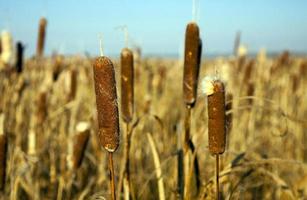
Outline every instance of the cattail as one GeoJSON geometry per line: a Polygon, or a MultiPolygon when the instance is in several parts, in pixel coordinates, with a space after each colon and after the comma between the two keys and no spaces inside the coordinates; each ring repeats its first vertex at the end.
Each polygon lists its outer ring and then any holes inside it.
{"type": "Polygon", "coordinates": [[[280,66],[281,64],[281,66],[290,64],[290,52],[286,50],[286,51],[283,52],[280,56],[278,60],[279,64],[280,66]]]}
{"type": "Polygon", "coordinates": [[[76,128],[77,132],[78,133],[74,136],[73,153],[73,159],[72,157],[73,167],[74,169],[78,169],[81,165],[83,160],[87,144],[89,139],[90,133],[90,128],[89,123],[83,122],[79,122],[81,123],[78,123],[76,128]]]}
{"type": "Polygon", "coordinates": [[[234,42],[234,46],[233,53],[236,57],[238,54],[238,50],[240,46],[241,37],[241,33],[239,30],[236,34],[235,41],[234,42]]]}
{"type": "Polygon", "coordinates": [[[4,131],[4,114],[1,114],[0,117],[0,190],[4,190],[5,185],[6,173],[6,163],[7,145],[7,137],[4,131]]]}
{"type": "Polygon", "coordinates": [[[62,64],[62,59],[64,59],[60,56],[56,56],[55,59],[55,61],[53,65],[52,70],[53,81],[57,81],[58,78],[61,72],[63,63],[62,64]]]}
{"type": "Polygon", "coordinates": [[[40,19],[39,24],[38,40],[37,43],[37,57],[42,57],[43,55],[44,48],[45,44],[46,32],[46,28],[47,22],[46,17],[45,19],[44,17],[40,19]]]}
{"type": "Polygon", "coordinates": [[[302,61],[299,68],[299,74],[304,77],[307,75],[307,61],[302,61]]]}
{"type": "Polygon", "coordinates": [[[255,60],[253,59],[252,59],[246,64],[246,68],[245,70],[243,79],[243,83],[247,83],[252,81],[249,79],[251,78],[252,72],[253,69],[255,64],[255,60]]]}
{"type": "Polygon", "coordinates": [[[117,102],[116,85],[114,68],[113,64],[109,58],[103,56],[98,58],[97,58],[93,66],[95,87],[96,99],[97,108],[98,116],[98,124],[99,128],[98,133],[99,140],[102,146],[109,152],[115,152],[119,144],[119,128],[118,109],[117,102]]]}
{"type": "Polygon", "coordinates": [[[23,54],[24,48],[23,44],[19,41],[18,43],[17,41],[16,50],[17,48],[16,63],[16,71],[19,73],[21,73],[23,68],[23,54]]]}
{"type": "Polygon", "coordinates": [[[158,80],[157,87],[158,95],[161,96],[163,92],[164,83],[166,78],[167,71],[165,66],[163,65],[161,65],[158,70],[159,77],[158,77],[159,79],[158,80]]]}
{"type": "Polygon", "coordinates": [[[134,68],[133,53],[130,49],[126,48],[124,48],[121,53],[121,104],[122,114],[123,120],[127,123],[131,122],[131,121],[133,117],[133,113],[134,107],[133,109],[134,103],[134,68]]]}
{"type": "Polygon", "coordinates": [[[208,131],[209,151],[216,156],[216,189],[217,199],[219,199],[219,154],[224,153],[226,144],[226,131],[225,100],[225,96],[224,83],[219,80],[210,80],[205,78],[203,82],[203,91],[207,94],[208,98],[208,131]]]}
{"type": "Polygon", "coordinates": [[[69,72],[69,80],[68,78],[69,84],[68,82],[69,87],[68,91],[69,93],[67,99],[68,97],[68,101],[71,101],[75,99],[77,91],[77,71],[74,69],[69,72]]]}
{"type": "Polygon", "coordinates": [[[225,151],[226,137],[226,133],[225,102],[225,95],[224,84],[219,80],[212,80],[204,79],[203,84],[203,88],[208,97],[208,125],[209,147],[209,151],[214,154],[221,154],[225,151]]]}
{"type": "Polygon", "coordinates": [[[45,91],[41,91],[43,92],[40,92],[37,98],[37,105],[36,116],[37,124],[41,125],[46,120],[48,112],[47,114],[47,93],[45,91]]]}
{"type": "Polygon", "coordinates": [[[192,106],[195,104],[197,93],[197,85],[199,69],[201,49],[201,42],[199,34],[199,29],[197,24],[192,22],[187,25],[185,39],[185,49],[184,68],[183,89],[184,102],[188,105],[192,106]]]}
{"type": "Polygon", "coordinates": [[[292,84],[292,93],[294,93],[294,95],[299,87],[299,82],[300,84],[299,79],[299,78],[296,74],[292,74],[290,77],[292,84]]]}

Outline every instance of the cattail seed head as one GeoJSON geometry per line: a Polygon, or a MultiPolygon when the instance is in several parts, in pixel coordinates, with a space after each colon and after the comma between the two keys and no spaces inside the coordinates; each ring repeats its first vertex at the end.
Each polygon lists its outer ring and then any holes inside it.
{"type": "Polygon", "coordinates": [[[69,73],[69,77],[68,82],[69,80],[68,86],[69,84],[68,93],[67,100],[68,102],[74,100],[76,96],[77,92],[77,71],[74,69],[72,69],[69,73]]]}
{"type": "Polygon", "coordinates": [[[119,144],[119,128],[118,109],[117,100],[116,85],[114,68],[113,64],[109,58],[103,56],[98,58],[97,58],[93,66],[95,87],[96,99],[98,118],[98,124],[99,128],[98,133],[99,140],[101,144],[107,151],[112,152],[116,151],[119,144]]]}
{"type": "Polygon", "coordinates": [[[302,61],[299,68],[299,74],[304,77],[307,75],[307,61],[305,60],[306,61],[302,61]]]}
{"type": "Polygon", "coordinates": [[[23,56],[24,48],[23,44],[19,41],[16,46],[17,47],[16,50],[17,48],[16,63],[16,71],[19,73],[21,73],[23,68],[23,56]]]}
{"type": "Polygon", "coordinates": [[[61,56],[56,56],[55,61],[53,65],[52,70],[53,81],[57,81],[58,78],[62,70],[63,66],[63,57],[61,56]]]}
{"type": "Polygon", "coordinates": [[[90,127],[89,123],[85,122],[82,122],[78,123],[76,128],[77,132],[78,133],[74,136],[73,153],[73,167],[74,169],[78,169],[81,165],[83,160],[87,144],[89,139],[90,133],[90,127]]]}
{"type": "Polygon", "coordinates": [[[45,19],[44,17],[40,19],[39,24],[38,40],[37,43],[37,57],[42,57],[43,55],[44,48],[45,44],[46,30],[47,22],[46,17],[45,19]]]}
{"type": "Polygon", "coordinates": [[[252,59],[246,64],[246,68],[245,70],[243,79],[243,83],[246,83],[251,82],[250,77],[251,79],[253,69],[255,64],[255,60],[253,59],[252,59]]]}
{"type": "Polygon", "coordinates": [[[47,114],[47,109],[48,111],[47,102],[47,93],[45,91],[41,91],[43,92],[40,92],[37,98],[37,105],[36,116],[37,124],[41,125],[46,120],[48,112],[47,114]]]}
{"type": "Polygon", "coordinates": [[[210,89],[210,93],[207,93],[208,97],[208,124],[209,146],[209,151],[214,154],[221,154],[225,151],[226,137],[226,129],[225,106],[225,94],[224,85],[221,81],[217,80],[212,80],[211,82],[211,86],[206,86],[210,89]]]}
{"type": "Polygon", "coordinates": [[[133,53],[130,49],[126,48],[124,48],[121,53],[121,104],[122,114],[123,120],[127,123],[128,123],[132,120],[133,116],[134,106],[134,64],[133,53]]]}
{"type": "Polygon", "coordinates": [[[193,106],[195,103],[197,95],[197,87],[199,68],[201,57],[201,42],[199,34],[199,29],[197,24],[192,22],[187,25],[185,39],[185,47],[184,68],[183,86],[183,90],[184,102],[188,105],[193,106]]]}

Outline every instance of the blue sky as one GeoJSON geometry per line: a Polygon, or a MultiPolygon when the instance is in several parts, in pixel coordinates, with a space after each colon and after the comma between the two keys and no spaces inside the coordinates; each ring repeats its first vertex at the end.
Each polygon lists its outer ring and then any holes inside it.
{"type": "MultiPolygon", "coordinates": [[[[182,51],[186,23],[192,20],[192,0],[86,0],[46,0],[42,1],[36,0],[0,0],[0,30],[9,29],[13,34],[15,40],[21,40],[27,44],[27,55],[32,55],[35,51],[38,21],[41,16],[46,16],[48,21],[47,40],[46,49],[47,53],[57,50],[62,53],[74,54],[86,51],[94,55],[99,54],[99,40],[98,36],[101,32],[103,36],[103,47],[106,54],[117,55],[125,45],[123,32],[114,28],[123,25],[127,25],[130,38],[130,45],[134,44],[141,45],[144,54],[177,54],[182,51]]],[[[251,52],[255,52],[264,46],[270,53],[287,49],[298,52],[307,52],[307,0],[257,0],[253,1],[241,0],[199,0],[197,21],[200,27],[204,45],[204,53],[228,53],[232,52],[235,34],[239,29],[242,33],[242,43],[246,44],[251,52]]]]}

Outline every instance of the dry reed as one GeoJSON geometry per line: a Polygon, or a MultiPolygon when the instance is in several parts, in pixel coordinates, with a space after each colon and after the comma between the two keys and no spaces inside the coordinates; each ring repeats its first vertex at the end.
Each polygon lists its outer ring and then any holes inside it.
{"type": "Polygon", "coordinates": [[[121,111],[123,119],[126,123],[130,123],[133,117],[134,103],[134,70],[133,57],[133,53],[130,49],[126,48],[124,48],[121,53],[121,111]]]}
{"type": "Polygon", "coordinates": [[[226,144],[226,123],[225,100],[225,91],[223,82],[219,80],[205,80],[204,85],[204,90],[208,97],[208,131],[209,151],[216,156],[216,191],[217,199],[219,199],[219,154],[224,153],[226,144]]]}
{"type": "Polygon", "coordinates": [[[119,143],[119,124],[118,113],[117,98],[115,77],[114,66],[110,59],[106,57],[98,57],[93,65],[96,99],[98,118],[98,127],[99,125],[98,135],[100,143],[107,151],[111,152],[115,152],[118,147],[119,143]]]}
{"type": "Polygon", "coordinates": [[[199,69],[200,57],[201,42],[199,34],[199,29],[197,24],[192,22],[187,25],[185,39],[185,46],[184,67],[183,89],[184,102],[188,105],[193,106],[195,103],[197,95],[197,86],[199,69]]]}
{"type": "MultiPolygon", "coordinates": [[[[201,61],[202,43],[199,34],[199,28],[197,24],[192,22],[187,25],[186,29],[185,38],[184,66],[183,83],[183,98],[186,105],[185,119],[184,121],[185,131],[183,140],[184,162],[183,160],[184,166],[183,168],[184,172],[184,183],[178,183],[178,185],[184,185],[183,194],[179,194],[180,198],[190,198],[190,182],[191,178],[189,174],[191,166],[196,166],[191,165],[192,161],[191,158],[191,154],[194,150],[190,147],[194,145],[193,144],[190,138],[191,111],[195,104],[197,96],[197,92],[198,78],[201,61]]],[[[178,176],[178,182],[183,179],[178,176]]]]}
{"type": "Polygon", "coordinates": [[[73,156],[72,161],[73,159],[73,167],[74,169],[78,169],[81,165],[84,158],[85,153],[87,144],[90,136],[90,127],[88,123],[86,122],[80,122],[79,124],[78,122],[76,129],[77,133],[74,137],[73,156]]]}
{"type": "Polygon", "coordinates": [[[114,200],[116,199],[115,190],[115,182],[113,160],[113,152],[115,152],[119,145],[119,123],[118,112],[117,97],[116,88],[115,73],[113,64],[109,58],[102,56],[97,58],[93,66],[96,98],[97,111],[98,117],[98,125],[99,129],[98,132],[98,136],[100,143],[109,153],[109,167],[110,181],[111,199],[114,200]]]}

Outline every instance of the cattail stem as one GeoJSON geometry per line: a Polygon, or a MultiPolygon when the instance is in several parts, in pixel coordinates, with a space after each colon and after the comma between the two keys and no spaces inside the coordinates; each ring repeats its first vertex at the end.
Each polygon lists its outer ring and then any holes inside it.
{"type": "MultiPolygon", "coordinates": [[[[189,186],[187,183],[191,182],[188,179],[190,178],[189,174],[190,168],[189,144],[190,136],[190,131],[191,113],[191,106],[187,105],[185,110],[184,131],[183,153],[184,154],[183,163],[183,168],[184,178],[183,183],[177,183],[180,185],[184,185],[182,192],[182,198],[186,199],[190,195],[188,194],[189,190],[189,186]]],[[[178,176],[178,181],[181,180],[181,181],[183,180],[179,177],[178,176]]]]}
{"type": "Polygon", "coordinates": [[[184,186],[184,180],[183,163],[184,165],[183,160],[183,153],[182,149],[179,149],[178,152],[177,169],[177,174],[178,172],[177,177],[178,177],[177,184],[177,199],[179,200],[183,200],[184,186]]]}
{"type": "Polygon", "coordinates": [[[124,191],[126,195],[125,196],[126,198],[127,196],[129,200],[130,198],[130,180],[130,149],[131,139],[130,134],[129,123],[126,123],[126,136],[125,153],[126,157],[124,158],[126,159],[125,162],[124,181],[128,184],[125,184],[124,191]]]}
{"type": "Polygon", "coordinates": [[[114,173],[113,158],[113,153],[111,152],[109,152],[109,170],[110,182],[111,198],[112,200],[116,200],[115,189],[115,177],[114,173]]]}
{"type": "Polygon", "coordinates": [[[185,111],[186,115],[185,113],[185,119],[184,123],[185,127],[184,142],[184,151],[186,155],[186,151],[187,152],[189,148],[190,132],[191,115],[191,106],[187,105],[185,111]]]}
{"type": "MultiPolygon", "coordinates": [[[[130,156],[129,158],[130,153],[131,135],[130,130],[129,123],[125,123],[126,127],[125,142],[124,150],[124,154],[122,163],[120,175],[118,185],[118,195],[120,198],[123,187],[124,189],[124,193],[128,192],[126,191],[131,191],[130,188],[130,156]],[[123,181],[126,181],[126,186],[128,186],[129,187],[124,188],[125,182],[123,181]]],[[[131,196],[129,193],[129,197],[131,196]]],[[[127,196],[126,194],[125,197],[127,196]]]]}
{"type": "Polygon", "coordinates": [[[217,200],[221,199],[219,197],[219,154],[216,154],[216,194],[217,200]]]}

